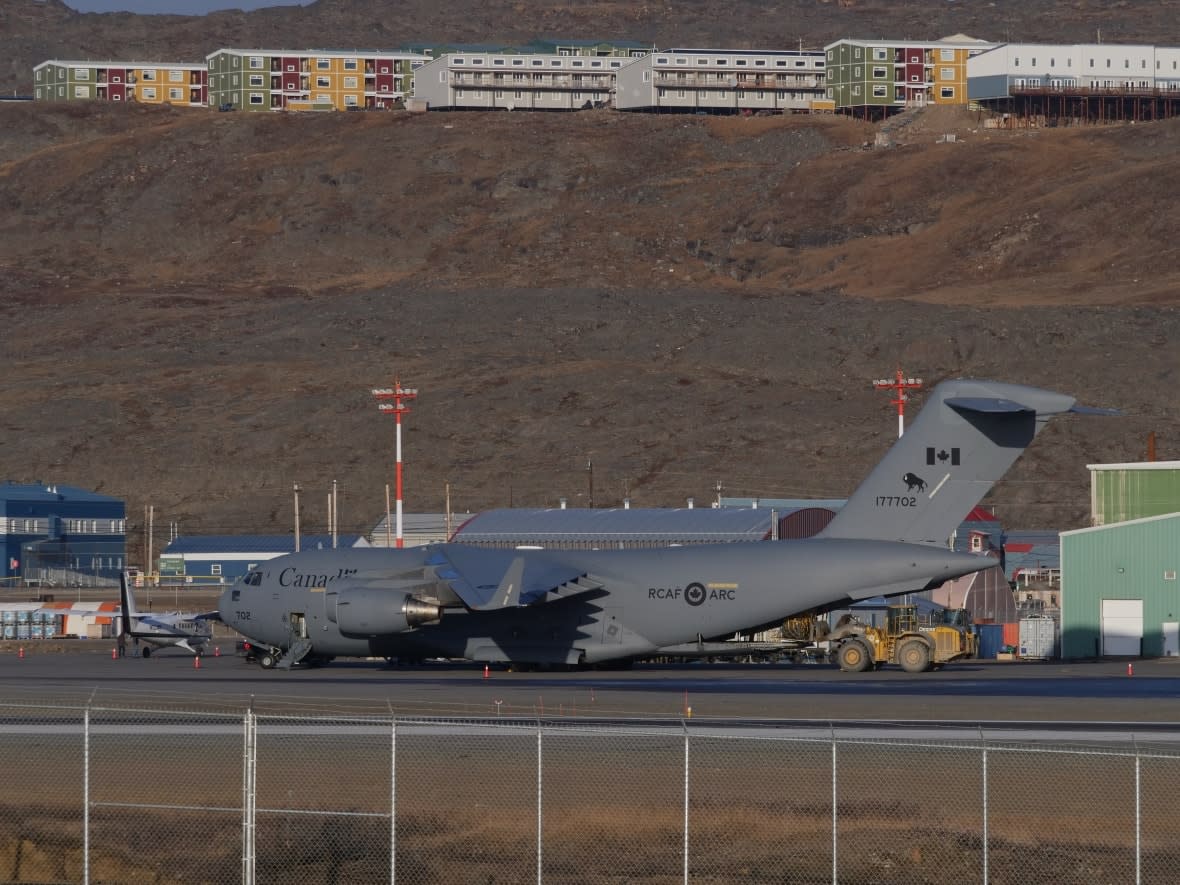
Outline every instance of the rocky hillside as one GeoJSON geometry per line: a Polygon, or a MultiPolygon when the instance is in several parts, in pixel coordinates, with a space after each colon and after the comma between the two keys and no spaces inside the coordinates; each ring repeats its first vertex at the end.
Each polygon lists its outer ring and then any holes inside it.
{"type": "Polygon", "coordinates": [[[78,484],[126,497],[134,519],[150,501],[162,526],[174,521],[185,531],[272,531],[290,528],[290,485],[304,486],[307,530],[323,527],[315,492],[340,481],[342,526],[365,528],[383,511],[394,429],[367,393],[398,375],[423,393],[406,424],[407,508],[441,510],[448,482],[456,509],[586,502],[591,460],[597,504],[671,505],[726,494],[830,497],[847,494],[890,443],[896,423],[886,397],[868,383],[899,365],[929,381],[969,374],[1048,386],[1127,411],[1122,419],[1068,419],[1043,436],[993,496],[1009,526],[1082,525],[1088,504],[1086,463],[1142,458],[1147,432],[1157,431],[1161,457],[1180,457],[1177,252],[1180,122],[1096,129],[995,132],[967,113],[931,112],[913,119],[892,148],[872,148],[875,130],[845,118],[725,119],[618,115],[432,114],[257,115],[93,105],[39,106],[0,105],[0,477],[78,484]]]}

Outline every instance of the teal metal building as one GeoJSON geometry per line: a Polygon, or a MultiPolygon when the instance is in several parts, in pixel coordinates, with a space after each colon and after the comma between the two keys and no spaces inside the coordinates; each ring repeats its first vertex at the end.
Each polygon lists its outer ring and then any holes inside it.
{"type": "Polygon", "coordinates": [[[1171,513],[1180,512],[1180,461],[1150,461],[1138,463],[1098,464],[1088,465],[1091,475],[1091,523],[1097,526],[1171,513]]]}
{"type": "Polygon", "coordinates": [[[1061,647],[1063,659],[1122,656],[1175,656],[1180,654],[1180,513],[1173,513],[1061,533],[1062,598],[1061,609],[1061,647]]]}

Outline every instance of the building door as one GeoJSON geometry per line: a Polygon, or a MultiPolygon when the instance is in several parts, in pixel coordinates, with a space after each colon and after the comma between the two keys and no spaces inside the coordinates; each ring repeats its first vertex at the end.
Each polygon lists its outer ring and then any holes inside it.
{"type": "Polygon", "coordinates": [[[1180,622],[1164,622],[1162,626],[1163,638],[1163,652],[1164,656],[1175,656],[1180,655],[1180,622]]]}
{"type": "Polygon", "coordinates": [[[1102,656],[1137,656],[1141,654],[1143,631],[1143,600],[1119,600],[1103,599],[1102,604],[1102,656]]]}

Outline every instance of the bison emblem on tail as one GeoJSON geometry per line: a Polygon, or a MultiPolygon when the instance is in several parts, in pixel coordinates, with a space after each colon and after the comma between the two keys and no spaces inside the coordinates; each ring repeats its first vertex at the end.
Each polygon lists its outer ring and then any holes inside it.
{"type": "Polygon", "coordinates": [[[911,472],[907,472],[903,477],[903,481],[906,483],[907,491],[914,492],[912,491],[923,492],[927,484],[922,478],[911,472]]]}

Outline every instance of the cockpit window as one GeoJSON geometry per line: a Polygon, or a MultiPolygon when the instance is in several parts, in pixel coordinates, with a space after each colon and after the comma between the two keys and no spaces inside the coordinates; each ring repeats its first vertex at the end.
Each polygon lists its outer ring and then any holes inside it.
{"type": "Polygon", "coordinates": [[[261,584],[262,576],[260,572],[249,573],[244,579],[242,583],[245,585],[254,586],[258,586],[261,584]]]}

